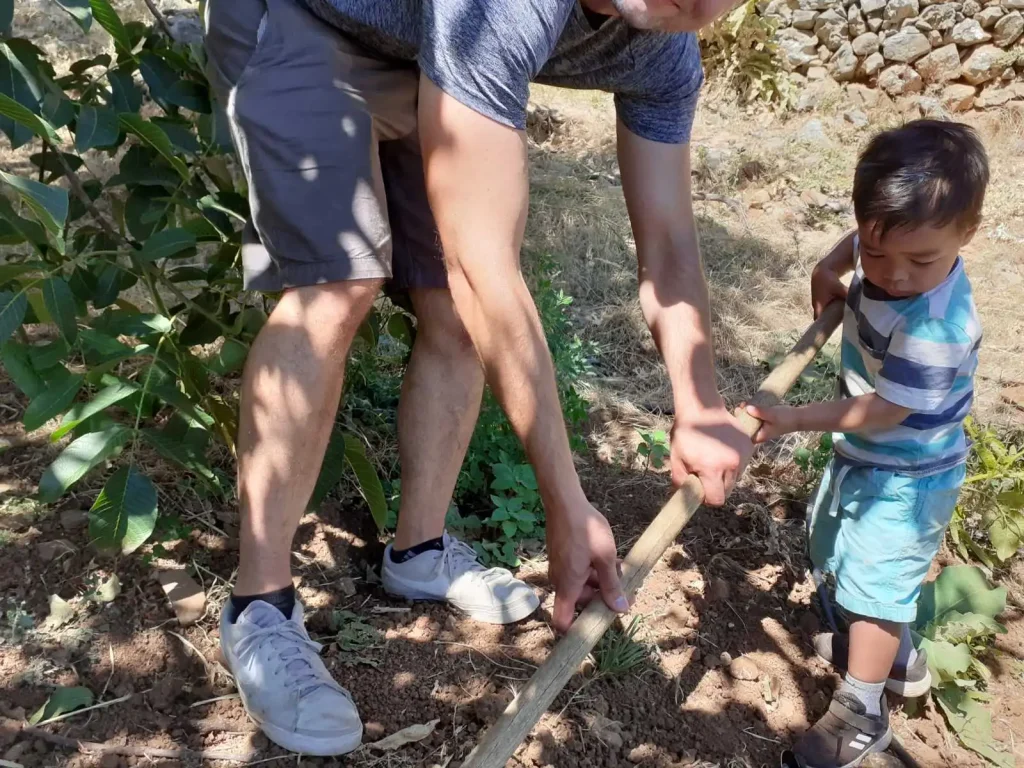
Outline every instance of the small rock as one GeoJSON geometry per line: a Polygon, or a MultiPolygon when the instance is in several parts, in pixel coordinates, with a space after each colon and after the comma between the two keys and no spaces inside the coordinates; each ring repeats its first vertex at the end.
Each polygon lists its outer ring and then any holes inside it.
{"type": "Polygon", "coordinates": [[[974,107],[981,109],[989,109],[1002,106],[1015,99],[1016,94],[1013,90],[1006,88],[988,87],[975,100],[974,107]]]}
{"type": "Polygon", "coordinates": [[[364,741],[371,742],[377,741],[383,738],[386,732],[385,726],[381,723],[376,721],[370,721],[365,723],[363,727],[364,733],[364,741]]]}
{"type": "Polygon", "coordinates": [[[350,577],[343,577],[338,580],[338,588],[345,596],[350,597],[354,596],[357,591],[354,580],[350,577]]]}
{"type": "Polygon", "coordinates": [[[752,208],[759,209],[771,202],[771,194],[765,189],[759,188],[748,191],[745,196],[748,206],[752,208]]]}
{"type": "Polygon", "coordinates": [[[872,753],[865,757],[861,764],[861,768],[903,768],[904,764],[896,757],[887,753],[872,753]]]}
{"type": "Polygon", "coordinates": [[[807,79],[812,82],[824,80],[827,76],[827,69],[823,66],[810,66],[807,71],[807,79]]]}
{"type": "Polygon", "coordinates": [[[657,757],[658,751],[656,746],[652,744],[646,743],[633,748],[628,754],[627,759],[634,764],[647,763],[652,763],[657,757]]]}
{"type": "Polygon", "coordinates": [[[858,57],[854,52],[851,43],[847,41],[842,44],[836,52],[832,61],[833,75],[834,79],[841,82],[846,81],[853,80],[858,67],[858,57]]]}
{"type": "Polygon", "coordinates": [[[918,16],[919,12],[919,4],[918,0],[888,0],[884,13],[884,19],[891,21],[898,22],[918,16]]]}
{"type": "Polygon", "coordinates": [[[807,206],[813,208],[822,208],[826,207],[829,201],[828,197],[819,191],[815,190],[804,190],[800,195],[800,200],[807,206]]]}
{"type": "Polygon", "coordinates": [[[855,38],[863,34],[868,31],[867,25],[862,15],[859,7],[855,3],[847,9],[848,30],[851,38],[855,38]]]}
{"type": "Polygon", "coordinates": [[[930,6],[923,11],[920,18],[935,30],[944,31],[952,29],[956,22],[956,6],[952,3],[941,3],[930,6]]]}
{"type": "Polygon", "coordinates": [[[68,541],[63,539],[58,539],[44,542],[37,545],[36,550],[37,557],[43,562],[47,563],[58,557],[75,551],[75,546],[68,541]]]}
{"type": "Polygon", "coordinates": [[[999,5],[994,5],[985,8],[978,14],[974,18],[981,24],[982,28],[987,30],[992,28],[995,24],[1004,14],[1003,10],[999,5]]]}
{"type": "Polygon", "coordinates": [[[1024,15],[1019,11],[1012,11],[1001,18],[994,24],[992,35],[992,41],[997,47],[1005,48],[1011,45],[1019,39],[1024,33],[1024,15]]]}
{"type": "Polygon", "coordinates": [[[950,30],[947,42],[966,47],[977,45],[988,41],[992,39],[992,35],[983,29],[978,21],[972,18],[966,18],[957,24],[950,30]]]}
{"type": "Polygon", "coordinates": [[[785,27],[791,24],[794,13],[786,0],[771,0],[762,12],[762,16],[780,21],[779,27],[785,27]]]}
{"type": "Polygon", "coordinates": [[[66,531],[73,531],[78,530],[84,527],[88,524],[88,511],[79,509],[69,509],[61,512],[59,516],[59,521],[62,528],[66,531]]]}
{"type": "Polygon", "coordinates": [[[705,167],[713,173],[718,173],[724,171],[734,155],[734,151],[724,148],[708,147],[705,151],[703,155],[705,167]]]}
{"type": "Polygon", "coordinates": [[[796,135],[797,142],[822,146],[827,146],[831,143],[824,131],[823,125],[821,119],[810,119],[799,130],[796,135]]]}
{"type": "Polygon", "coordinates": [[[876,17],[872,18],[867,18],[867,25],[869,30],[878,33],[881,29],[884,23],[882,18],[876,17]]]}
{"type": "Polygon", "coordinates": [[[910,93],[920,92],[924,86],[921,76],[911,67],[904,65],[894,65],[882,71],[878,79],[878,87],[891,96],[898,96],[910,93]]]}
{"type": "Polygon", "coordinates": [[[922,117],[930,119],[948,119],[948,113],[940,99],[929,96],[923,96],[918,99],[918,104],[922,117]]]}
{"type": "Polygon", "coordinates": [[[189,626],[202,618],[205,614],[206,602],[206,596],[199,584],[183,569],[157,572],[156,577],[163,589],[170,603],[181,626],[189,626]]]}
{"type": "Polygon", "coordinates": [[[783,55],[783,64],[791,70],[807,65],[814,59],[818,43],[817,38],[794,28],[786,28],[776,32],[776,40],[783,55]]]}
{"type": "Polygon", "coordinates": [[[993,45],[982,45],[973,49],[970,54],[962,63],[963,79],[973,85],[979,85],[995,78],[1006,66],[1007,53],[993,45]]]}
{"type": "Polygon", "coordinates": [[[866,113],[859,109],[852,109],[847,111],[843,114],[845,119],[857,128],[864,128],[870,123],[869,119],[866,113]]]}
{"type": "Polygon", "coordinates": [[[878,104],[879,98],[879,94],[877,90],[862,84],[852,84],[847,86],[846,92],[851,101],[862,106],[867,109],[875,108],[878,104]]]}
{"type": "Polygon", "coordinates": [[[942,83],[957,80],[962,74],[959,51],[956,45],[951,44],[935,50],[917,62],[915,66],[917,71],[922,77],[926,83],[942,83]]]}
{"type": "Polygon", "coordinates": [[[720,664],[724,666],[728,666],[733,660],[730,653],[726,651],[722,651],[719,656],[719,660],[720,664]]]}
{"type": "Polygon", "coordinates": [[[851,45],[854,53],[858,56],[867,56],[878,51],[880,44],[878,35],[872,32],[866,32],[853,40],[851,45]]]}
{"type": "Polygon", "coordinates": [[[863,0],[860,4],[862,12],[866,15],[869,15],[878,11],[881,11],[885,9],[887,4],[887,0],[863,0]]]}
{"type": "Polygon", "coordinates": [[[972,17],[981,11],[982,7],[981,3],[977,2],[977,0],[963,0],[960,10],[966,17],[972,17]]]}
{"type": "Polygon", "coordinates": [[[797,29],[802,30],[812,30],[816,20],[820,12],[809,10],[798,9],[793,12],[791,24],[797,29]]]}
{"type": "Polygon", "coordinates": [[[886,60],[904,63],[912,63],[931,51],[932,47],[926,36],[914,28],[901,30],[891,35],[886,37],[882,45],[882,52],[886,60]]]}
{"type": "Polygon", "coordinates": [[[26,752],[28,752],[31,746],[31,741],[25,740],[15,744],[6,751],[3,755],[4,760],[14,763],[18,763],[18,762],[26,752]]]}
{"type": "Polygon", "coordinates": [[[742,656],[733,660],[729,666],[729,674],[735,679],[743,681],[756,681],[760,676],[760,670],[752,660],[745,656],[742,656]]]}
{"type": "Polygon", "coordinates": [[[876,52],[866,57],[861,63],[859,70],[864,77],[871,78],[878,74],[884,66],[885,62],[882,53],[876,52]]]}
{"type": "Polygon", "coordinates": [[[842,44],[848,40],[849,32],[847,18],[832,8],[819,15],[814,24],[814,31],[819,41],[831,51],[836,51],[842,44]]]}
{"type": "Polygon", "coordinates": [[[932,46],[934,48],[940,47],[943,43],[943,37],[941,33],[936,30],[933,30],[927,34],[929,42],[932,46]]]}

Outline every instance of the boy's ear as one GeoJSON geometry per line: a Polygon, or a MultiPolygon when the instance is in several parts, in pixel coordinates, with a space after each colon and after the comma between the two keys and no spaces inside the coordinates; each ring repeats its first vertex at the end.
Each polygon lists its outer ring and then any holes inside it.
{"type": "Polygon", "coordinates": [[[962,240],[961,247],[965,247],[972,241],[978,230],[980,227],[981,221],[980,218],[978,222],[964,231],[961,237],[962,240]]]}

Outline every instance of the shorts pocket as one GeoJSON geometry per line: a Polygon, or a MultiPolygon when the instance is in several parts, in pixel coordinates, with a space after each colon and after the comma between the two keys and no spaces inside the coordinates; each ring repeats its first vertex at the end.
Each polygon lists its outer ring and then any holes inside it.
{"type": "Polygon", "coordinates": [[[237,85],[247,71],[258,59],[261,53],[271,42],[270,5],[274,0],[208,0],[204,22],[206,31],[205,44],[208,61],[208,75],[220,99],[226,103],[229,91],[237,85]]]}

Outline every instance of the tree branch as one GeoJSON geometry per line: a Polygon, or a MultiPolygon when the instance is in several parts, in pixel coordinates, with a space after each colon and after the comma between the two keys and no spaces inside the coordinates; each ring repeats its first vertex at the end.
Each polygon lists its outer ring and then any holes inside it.
{"type": "Polygon", "coordinates": [[[173,42],[175,38],[169,25],[166,19],[158,8],[153,0],[144,0],[145,3],[158,24],[162,30],[173,42]]]}

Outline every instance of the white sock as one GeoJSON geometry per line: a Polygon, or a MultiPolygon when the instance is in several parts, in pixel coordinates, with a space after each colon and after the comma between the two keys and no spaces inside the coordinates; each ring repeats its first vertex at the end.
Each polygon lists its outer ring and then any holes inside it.
{"type": "Polygon", "coordinates": [[[872,716],[878,716],[881,712],[881,697],[884,691],[885,681],[877,683],[867,683],[854,678],[848,672],[838,692],[853,696],[863,704],[867,715],[872,716]]]}
{"type": "Polygon", "coordinates": [[[905,669],[913,664],[917,657],[917,654],[910,631],[909,624],[903,624],[902,629],[899,648],[894,663],[895,666],[899,666],[905,669]]]}

